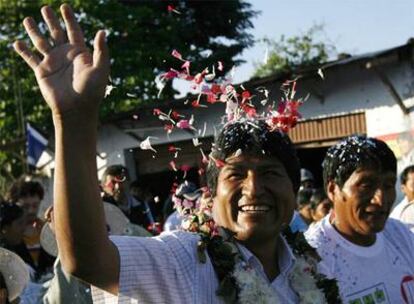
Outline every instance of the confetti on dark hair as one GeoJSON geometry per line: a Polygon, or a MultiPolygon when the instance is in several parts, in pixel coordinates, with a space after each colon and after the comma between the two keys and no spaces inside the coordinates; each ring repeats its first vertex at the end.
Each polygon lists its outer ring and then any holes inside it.
{"type": "Polygon", "coordinates": [[[341,187],[353,172],[358,168],[365,167],[375,168],[379,170],[396,172],[396,160],[395,156],[389,147],[381,140],[360,135],[353,135],[345,139],[328,149],[322,165],[325,185],[326,185],[328,181],[334,181],[341,187]]]}

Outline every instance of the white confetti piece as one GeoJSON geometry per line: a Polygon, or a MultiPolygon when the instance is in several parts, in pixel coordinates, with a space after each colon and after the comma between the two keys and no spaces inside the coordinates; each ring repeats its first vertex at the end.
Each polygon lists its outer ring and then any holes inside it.
{"type": "Polygon", "coordinates": [[[116,88],[115,86],[111,85],[107,85],[105,89],[105,93],[104,98],[105,98],[111,94],[112,90],[116,88]]]}
{"type": "Polygon", "coordinates": [[[145,140],[140,143],[140,148],[143,150],[151,150],[156,153],[158,152],[152,147],[150,140],[151,138],[153,139],[157,139],[154,137],[147,137],[145,140]]]}
{"type": "Polygon", "coordinates": [[[325,77],[321,68],[319,68],[318,70],[318,74],[324,81],[325,77]]]}

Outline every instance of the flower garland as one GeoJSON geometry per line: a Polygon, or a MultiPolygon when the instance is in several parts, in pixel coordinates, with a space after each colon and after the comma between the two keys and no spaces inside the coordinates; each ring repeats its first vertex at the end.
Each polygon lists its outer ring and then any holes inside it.
{"type": "MultiPolygon", "coordinates": [[[[200,237],[197,247],[198,258],[201,263],[207,263],[206,251],[209,256],[219,280],[219,285],[217,293],[226,303],[242,304],[263,303],[281,303],[276,293],[262,277],[244,261],[233,237],[233,233],[220,227],[217,227],[212,217],[211,210],[212,205],[211,201],[181,199],[175,196],[173,200],[183,219],[182,225],[183,229],[192,232],[198,233],[200,237]]],[[[287,226],[282,234],[294,253],[296,260],[292,271],[288,277],[292,288],[298,296],[300,304],[341,303],[336,279],[329,279],[316,271],[316,265],[320,258],[315,249],[308,244],[302,233],[292,233],[287,226]]]]}

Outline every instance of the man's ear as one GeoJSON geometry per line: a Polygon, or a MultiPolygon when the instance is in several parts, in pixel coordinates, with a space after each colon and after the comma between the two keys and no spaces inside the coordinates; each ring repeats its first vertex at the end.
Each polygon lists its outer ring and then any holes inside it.
{"type": "Polygon", "coordinates": [[[328,197],[331,202],[335,202],[335,198],[338,194],[337,191],[339,188],[337,184],[333,181],[332,180],[328,182],[326,189],[326,193],[328,197]]]}

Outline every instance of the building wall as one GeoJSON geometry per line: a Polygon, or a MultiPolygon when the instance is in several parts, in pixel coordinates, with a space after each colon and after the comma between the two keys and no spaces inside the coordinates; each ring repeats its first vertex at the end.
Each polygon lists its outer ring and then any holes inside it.
{"type": "Polygon", "coordinates": [[[98,131],[98,137],[97,152],[99,155],[97,157],[98,177],[100,178],[103,172],[108,165],[121,164],[127,166],[130,172],[129,172],[132,179],[136,178],[135,166],[131,165],[131,157],[127,154],[132,154],[132,149],[138,145],[137,140],[127,134],[113,124],[108,124],[100,127],[98,131]]]}

